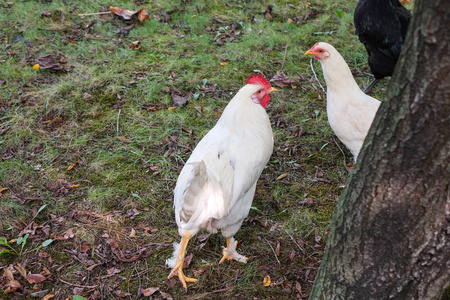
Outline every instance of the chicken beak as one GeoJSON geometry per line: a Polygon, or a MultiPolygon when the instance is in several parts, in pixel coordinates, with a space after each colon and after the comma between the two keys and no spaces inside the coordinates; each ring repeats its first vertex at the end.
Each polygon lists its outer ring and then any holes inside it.
{"type": "Polygon", "coordinates": [[[309,51],[305,52],[305,55],[314,55],[314,53],[310,50],[312,49],[308,50],[309,51]]]}
{"type": "Polygon", "coordinates": [[[278,91],[276,88],[272,87],[268,90],[268,92],[266,93],[270,94],[270,93],[278,91]]]}

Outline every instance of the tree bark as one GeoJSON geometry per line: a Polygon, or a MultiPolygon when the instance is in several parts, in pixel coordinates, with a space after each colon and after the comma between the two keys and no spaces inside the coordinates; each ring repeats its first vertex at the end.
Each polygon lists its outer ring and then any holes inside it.
{"type": "Polygon", "coordinates": [[[447,31],[450,26],[450,0],[416,0],[413,17],[401,56],[388,88],[387,93],[374,121],[347,187],[343,192],[334,213],[325,254],[314,284],[310,299],[439,299],[450,278],[450,170],[449,165],[450,139],[450,36],[447,31]]]}

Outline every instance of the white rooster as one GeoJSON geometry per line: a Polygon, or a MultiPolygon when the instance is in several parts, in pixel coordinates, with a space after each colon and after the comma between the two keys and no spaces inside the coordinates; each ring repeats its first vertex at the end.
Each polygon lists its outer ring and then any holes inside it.
{"type": "Polygon", "coordinates": [[[327,113],[329,124],[336,135],[353,154],[355,162],[381,102],[374,98],[367,95],[360,89],[344,59],[336,49],[328,43],[321,42],[316,44],[304,54],[309,55],[314,55],[317,60],[321,63],[323,72],[327,87],[327,113]]]}
{"type": "Polygon", "coordinates": [[[227,246],[223,251],[223,257],[221,261],[233,259],[246,264],[246,258],[236,252],[237,241],[232,238],[240,228],[244,218],[248,215],[254,195],[257,181],[273,151],[273,135],[270,122],[265,109],[270,99],[269,93],[276,91],[260,73],[249,77],[245,86],[237,93],[224,110],[217,123],[197,145],[180,173],[174,192],[174,200],[175,216],[179,233],[182,237],[180,244],[174,243],[174,249],[173,257],[166,261],[167,265],[173,268],[168,278],[177,274],[185,289],[187,289],[186,282],[196,282],[195,278],[186,277],[182,270],[189,239],[202,228],[214,233],[219,229],[227,239],[227,246]]]}

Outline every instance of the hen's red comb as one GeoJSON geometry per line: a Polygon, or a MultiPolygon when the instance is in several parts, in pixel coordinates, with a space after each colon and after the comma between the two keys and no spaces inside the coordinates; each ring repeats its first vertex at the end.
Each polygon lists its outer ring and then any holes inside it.
{"type": "Polygon", "coordinates": [[[249,77],[246,82],[248,83],[246,84],[253,84],[264,85],[267,89],[271,88],[271,85],[263,75],[259,73],[255,73],[249,77]]]}

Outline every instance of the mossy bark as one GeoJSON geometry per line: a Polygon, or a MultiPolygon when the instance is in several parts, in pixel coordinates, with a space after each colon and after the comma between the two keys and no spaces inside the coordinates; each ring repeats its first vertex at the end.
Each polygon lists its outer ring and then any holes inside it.
{"type": "Polygon", "coordinates": [[[331,231],[324,258],[318,272],[310,299],[438,299],[449,282],[450,274],[450,163],[450,36],[447,31],[450,26],[450,0],[416,0],[413,17],[403,51],[389,86],[388,91],[367,137],[357,164],[347,187],[342,194],[333,216],[331,231]]]}

